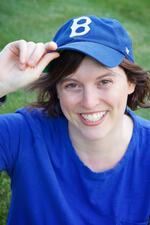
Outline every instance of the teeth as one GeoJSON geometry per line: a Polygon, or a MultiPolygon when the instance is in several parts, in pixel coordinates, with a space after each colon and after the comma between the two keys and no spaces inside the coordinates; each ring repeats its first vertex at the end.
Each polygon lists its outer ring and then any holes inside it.
{"type": "Polygon", "coordinates": [[[99,120],[105,115],[106,111],[102,112],[101,112],[90,114],[81,114],[84,119],[88,121],[95,122],[99,120]]]}

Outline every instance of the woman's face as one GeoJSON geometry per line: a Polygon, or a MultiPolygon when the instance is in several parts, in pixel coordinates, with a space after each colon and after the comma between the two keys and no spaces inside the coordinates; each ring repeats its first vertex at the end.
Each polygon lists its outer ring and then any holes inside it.
{"type": "Polygon", "coordinates": [[[57,86],[57,91],[60,104],[63,113],[68,120],[69,124],[69,128],[72,134],[77,134],[86,139],[91,140],[95,140],[103,138],[110,134],[120,127],[123,122],[123,117],[126,106],[127,100],[128,95],[134,91],[134,85],[129,82],[123,69],[118,66],[113,68],[107,68],[103,66],[94,60],[86,56],[76,71],[63,79],[57,86]]]}

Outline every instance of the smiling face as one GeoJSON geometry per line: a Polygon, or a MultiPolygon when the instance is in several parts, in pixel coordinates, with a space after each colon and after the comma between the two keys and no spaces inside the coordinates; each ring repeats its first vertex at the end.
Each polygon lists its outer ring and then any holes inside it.
{"type": "Polygon", "coordinates": [[[128,95],[134,91],[134,85],[128,82],[126,75],[123,69],[118,66],[110,69],[105,67],[88,57],[86,56],[76,71],[68,76],[62,79],[57,86],[57,91],[59,100],[62,111],[68,120],[69,124],[69,130],[71,135],[78,136],[81,138],[89,140],[99,140],[102,138],[109,136],[119,129],[123,125],[124,112],[126,107],[127,99],[128,95]]]}

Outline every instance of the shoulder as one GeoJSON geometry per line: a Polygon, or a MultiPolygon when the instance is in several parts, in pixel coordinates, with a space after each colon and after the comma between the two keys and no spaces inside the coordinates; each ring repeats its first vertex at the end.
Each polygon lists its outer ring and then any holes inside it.
{"type": "Polygon", "coordinates": [[[1,127],[3,126],[5,127],[10,126],[14,127],[18,127],[18,125],[22,126],[26,126],[24,125],[28,123],[26,122],[32,120],[33,117],[37,118],[39,117],[40,119],[40,112],[39,114],[38,110],[35,110],[31,112],[30,111],[28,108],[21,108],[23,109],[18,109],[16,112],[3,114],[0,115],[0,123],[1,127]],[[34,116],[35,115],[37,116],[34,116]]]}
{"type": "Polygon", "coordinates": [[[59,116],[55,117],[48,115],[49,114],[41,109],[37,108],[32,109],[34,108],[25,107],[27,108],[23,108],[16,111],[17,114],[21,115],[29,126],[33,129],[33,128],[38,129],[42,129],[40,128],[47,129],[51,129],[49,128],[55,129],[59,129],[59,127],[65,127],[67,122],[64,116],[59,116]]]}
{"type": "Polygon", "coordinates": [[[150,121],[139,116],[132,111],[130,110],[127,111],[127,112],[130,117],[132,118],[134,126],[133,130],[133,134],[135,142],[136,142],[136,146],[140,149],[142,148],[147,149],[147,153],[148,151],[150,155],[150,137],[149,139],[150,135],[150,121]],[[149,148],[149,152],[148,150],[149,148]]]}
{"type": "Polygon", "coordinates": [[[44,120],[48,121],[49,120],[53,122],[53,121],[56,122],[58,121],[59,122],[63,121],[65,118],[64,116],[51,116],[46,112],[42,109],[40,108],[36,108],[27,107],[19,109],[15,112],[18,114],[22,115],[23,117],[27,119],[31,119],[31,118],[35,120],[44,120]]]}
{"type": "Polygon", "coordinates": [[[139,146],[139,148],[143,148],[142,147],[146,148],[150,150],[150,121],[141,117],[142,116],[139,116],[132,111],[131,110],[127,110],[127,114],[132,118],[133,124],[134,125],[133,132],[134,139],[136,143],[136,146],[139,146]]]}
{"type": "Polygon", "coordinates": [[[25,131],[25,130],[29,130],[29,129],[33,131],[34,130],[37,134],[37,131],[43,129],[43,130],[48,129],[55,129],[57,130],[66,126],[67,122],[64,116],[60,116],[54,117],[50,116],[45,112],[41,109],[37,108],[32,109],[34,108],[25,107],[25,108],[18,109],[15,113],[1,114],[0,117],[0,123],[1,131],[4,130],[10,129],[19,130],[21,129],[25,131]]]}
{"type": "Polygon", "coordinates": [[[132,119],[134,123],[135,126],[136,124],[138,128],[141,129],[147,130],[147,132],[150,132],[150,120],[146,119],[145,119],[142,117],[138,115],[132,111],[131,110],[127,110],[127,112],[132,119]]]}

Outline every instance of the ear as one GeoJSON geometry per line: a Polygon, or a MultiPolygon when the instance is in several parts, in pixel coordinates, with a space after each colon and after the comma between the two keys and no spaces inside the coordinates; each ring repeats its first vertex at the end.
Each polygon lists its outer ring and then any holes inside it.
{"type": "Polygon", "coordinates": [[[128,94],[132,94],[134,92],[136,84],[132,83],[133,82],[128,81],[128,94]]]}

